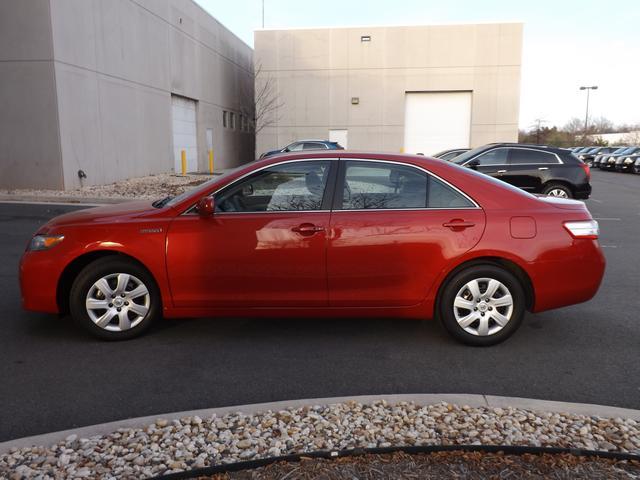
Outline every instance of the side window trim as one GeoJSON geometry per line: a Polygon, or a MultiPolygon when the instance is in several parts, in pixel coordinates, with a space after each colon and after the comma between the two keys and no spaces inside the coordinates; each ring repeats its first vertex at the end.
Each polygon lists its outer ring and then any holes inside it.
{"type": "MultiPolygon", "coordinates": [[[[207,197],[214,197],[218,194],[227,189],[232,188],[249,177],[266,169],[292,163],[303,162],[312,162],[329,161],[329,169],[322,202],[321,209],[317,210],[289,210],[285,211],[281,210],[257,211],[253,212],[216,212],[215,215],[237,215],[254,214],[295,213],[327,212],[331,211],[331,204],[334,194],[337,178],[339,159],[335,158],[324,158],[294,159],[267,165],[258,169],[250,171],[225,185],[208,194],[207,197]]],[[[196,203],[184,210],[180,215],[197,215],[196,208],[196,203]]]]}
{"type": "Polygon", "coordinates": [[[454,210],[482,209],[477,202],[464,192],[444,179],[426,169],[413,164],[376,159],[356,158],[349,158],[341,157],[337,171],[337,178],[334,184],[335,189],[331,206],[331,211],[342,212],[359,212],[394,211],[409,211],[454,210]],[[346,165],[348,161],[366,162],[373,163],[380,163],[403,166],[413,168],[427,174],[427,189],[430,189],[430,182],[431,178],[435,178],[461,195],[470,202],[474,206],[464,207],[429,207],[403,208],[375,209],[342,209],[344,186],[346,179],[346,165]]]}

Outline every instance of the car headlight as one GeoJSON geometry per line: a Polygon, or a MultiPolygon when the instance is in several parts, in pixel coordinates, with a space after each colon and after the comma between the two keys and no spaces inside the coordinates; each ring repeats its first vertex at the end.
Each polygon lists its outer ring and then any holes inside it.
{"type": "Polygon", "coordinates": [[[28,247],[28,250],[33,251],[38,251],[51,249],[63,241],[65,235],[35,235],[31,240],[28,247]]]}
{"type": "Polygon", "coordinates": [[[615,158],[612,157],[608,159],[608,163],[615,163],[615,158]]]}
{"type": "Polygon", "coordinates": [[[628,157],[624,160],[625,165],[626,164],[628,164],[633,163],[633,159],[632,159],[628,157]]]}

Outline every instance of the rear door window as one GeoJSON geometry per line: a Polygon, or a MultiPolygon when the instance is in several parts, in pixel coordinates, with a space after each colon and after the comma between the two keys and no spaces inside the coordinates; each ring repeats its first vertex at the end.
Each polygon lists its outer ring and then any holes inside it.
{"type": "Polygon", "coordinates": [[[421,170],[410,166],[364,161],[346,161],[343,194],[341,209],[346,210],[388,209],[439,208],[471,208],[475,206],[468,198],[450,186],[421,170]]]}
{"type": "Polygon", "coordinates": [[[554,153],[531,149],[526,149],[514,148],[510,149],[509,164],[514,165],[523,165],[546,164],[555,164],[559,163],[557,158],[554,153]]]}

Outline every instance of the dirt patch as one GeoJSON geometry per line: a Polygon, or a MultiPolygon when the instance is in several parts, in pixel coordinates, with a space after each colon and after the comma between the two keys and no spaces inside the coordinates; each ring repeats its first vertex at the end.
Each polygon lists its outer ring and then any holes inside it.
{"type": "Polygon", "coordinates": [[[640,462],[611,460],[592,457],[580,457],[568,454],[518,455],[507,455],[500,453],[489,453],[453,451],[427,454],[412,454],[400,453],[344,457],[333,460],[306,458],[294,463],[282,462],[251,470],[198,478],[202,480],[212,479],[223,480],[321,479],[325,480],[412,479],[463,479],[467,480],[484,479],[571,479],[579,478],[600,479],[623,479],[640,478],[640,462]]]}

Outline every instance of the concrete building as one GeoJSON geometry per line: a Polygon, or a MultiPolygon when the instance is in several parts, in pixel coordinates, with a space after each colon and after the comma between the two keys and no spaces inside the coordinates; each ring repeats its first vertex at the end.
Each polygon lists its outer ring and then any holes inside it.
{"type": "Polygon", "coordinates": [[[256,80],[258,90],[263,82],[273,82],[278,107],[258,134],[256,151],[261,152],[304,138],[327,138],[340,141],[347,148],[432,154],[446,148],[475,146],[498,141],[517,141],[518,127],[522,38],[522,24],[518,23],[467,25],[260,30],[255,32],[255,58],[261,70],[256,80]]]}
{"type": "Polygon", "coordinates": [[[0,2],[0,188],[38,188],[69,189],[81,185],[80,169],[87,175],[82,184],[104,184],[135,176],[180,170],[180,150],[186,149],[188,171],[208,171],[208,150],[213,148],[216,168],[225,168],[254,159],[254,134],[251,129],[254,89],[253,50],[191,0],[22,0],[0,2]]]}
{"type": "Polygon", "coordinates": [[[593,142],[607,142],[605,143],[612,146],[617,145],[627,145],[631,146],[640,145],[640,130],[635,130],[635,131],[588,135],[589,139],[593,142]]]}

